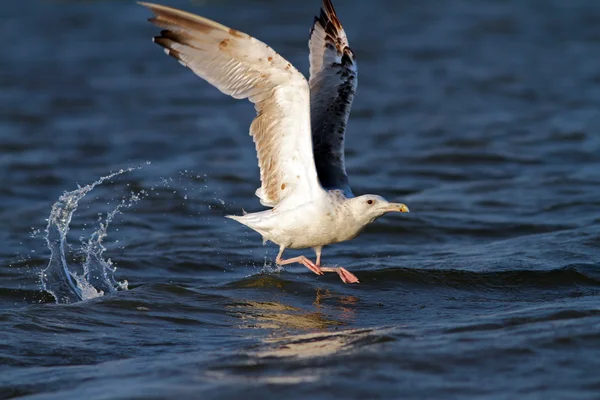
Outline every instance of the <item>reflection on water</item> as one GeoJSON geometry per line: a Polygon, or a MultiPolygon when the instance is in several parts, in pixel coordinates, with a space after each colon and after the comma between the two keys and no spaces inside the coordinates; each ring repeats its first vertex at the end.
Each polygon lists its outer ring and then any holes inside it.
{"type": "Polygon", "coordinates": [[[260,358],[269,357],[276,357],[280,358],[287,357],[306,358],[321,357],[334,354],[344,350],[354,348],[357,343],[370,338],[376,330],[370,329],[348,329],[334,333],[328,332],[324,332],[295,335],[266,339],[264,343],[271,344],[271,347],[258,351],[255,355],[260,358]]]}
{"type": "Polygon", "coordinates": [[[231,307],[235,309],[234,314],[243,321],[240,328],[255,328],[272,330],[275,336],[283,331],[298,330],[323,330],[337,326],[344,325],[344,323],[329,317],[323,313],[315,311],[309,311],[275,302],[258,302],[248,301],[231,307]]]}
{"type": "Polygon", "coordinates": [[[230,313],[242,321],[240,328],[266,329],[272,331],[272,337],[276,337],[296,331],[304,331],[319,332],[354,323],[356,318],[356,308],[359,303],[359,297],[338,294],[334,290],[319,288],[309,290],[314,298],[308,310],[304,305],[292,305],[288,296],[292,283],[272,275],[260,274],[247,279],[242,282],[236,282],[234,286],[246,288],[257,289],[267,288],[271,291],[277,289],[277,293],[271,296],[270,301],[257,301],[245,300],[228,306],[230,313]]]}
{"type": "Polygon", "coordinates": [[[319,308],[326,307],[329,299],[337,300],[339,303],[338,307],[341,312],[340,316],[342,320],[348,323],[353,323],[356,317],[355,309],[359,301],[358,297],[347,295],[338,295],[331,291],[318,288],[316,291],[316,298],[312,305],[319,308]]]}
{"type": "MultiPolygon", "coordinates": [[[[361,343],[381,342],[385,329],[342,329],[355,323],[357,318],[357,308],[361,302],[358,296],[338,294],[334,290],[321,288],[311,289],[314,299],[309,309],[289,304],[290,300],[286,299],[286,281],[271,275],[260,275],[247,279],[241,286],[248,288],[263,288],[266,283],[270,289],[276,288],[280,291],[271,297],[272,301],[242,301],[228,306],[230,313],[240,320],[239,329],[264,329],[270,331],[270,335],[265,336],[262,340],[265,346],[252,355],[258,358],[279,357],[294,357],[303,358],[320,357],[337,353],[352,348],[361,343]]],[[[300,377],[292,377],[302,381],[313,379],[306,376],[300,377]]],[[[391,340],[386,337],[383,341],[391,340]]]]}
{"type": "Polygon", "coordinates": [[[327,360],[328,356],[337,356],[381,343],[395,341],[398,336],[407,336],[390,328],[382,328],[370,329],[346,329],[335,332],[324,331],[316,333],[308,333],[282,336],[263,340],[264,345],[257,350],[245,353],[240,359],[232,360],[207,370],[208,377],[222,381],[240,382],[240,380],[254,383],[258,382],[270,384],[293,384],[317,382],[328,376],[323,374],[322,368],[314,367],[304,368],[305,361],[310,359],[327,360]],[[290,368],[280,368],[286,364],[290,368]],[[300,359],[301,363],[294,363],[300,359]]]}

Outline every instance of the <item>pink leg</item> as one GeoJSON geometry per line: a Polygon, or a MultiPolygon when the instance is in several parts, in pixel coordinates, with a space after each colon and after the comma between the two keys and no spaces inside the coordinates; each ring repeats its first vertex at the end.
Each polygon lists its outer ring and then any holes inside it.
{"type": "Polygon", "coordinates": [[[321,268],[319,269],[324,272],[337,272],[343,282],[347,284],[350,283],[359,283],[358,278],[353,274],[342,267],[321,267],[320,263],[321,257],[322,247],[317,247],[313,250],[315,250],[317,256],[316,263],[317,266],[321,268]]]}
{"type": "Polygon", "coordinates": [[[316,247],[314,248],[316,255],[316,265],[319,266],[321,265],[321,259],[322,247],[316,247]]]}
{"type": "Polygon", "coordinates": [[[323,275],[321,268],[317,265],[304,256],[299,256],[291,259],[283,260],[281,257],[285,248],[281,247],[278,255],[275,262],[279,265],[285,265],[293,263],[301,263],[313,272],[318,275],[323,275]]]}

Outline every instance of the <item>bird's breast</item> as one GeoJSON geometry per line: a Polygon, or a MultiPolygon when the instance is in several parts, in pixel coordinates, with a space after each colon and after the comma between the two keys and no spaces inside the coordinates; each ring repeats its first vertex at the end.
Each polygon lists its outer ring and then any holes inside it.
{"type": "Polygon", "coordinates": [[[281,213],[278,217],[270,239],[276,243],[285,245],[286,247],[297,249],[321,246],[337,243],[352,239],[359,234],[363,227],[357,225],[353,217],[346,212],[343,207],[328,204],[324,206],[311,205],[299,210],[297,209],[292,212],[286,213],[281,213]]]}

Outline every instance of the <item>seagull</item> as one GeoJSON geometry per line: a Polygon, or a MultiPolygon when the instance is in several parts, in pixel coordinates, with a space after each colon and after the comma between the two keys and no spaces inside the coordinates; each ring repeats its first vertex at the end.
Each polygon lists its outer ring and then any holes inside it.
{"type": "Polygon", "coordinates": [[[336,272],[344,283],[360,283],[356,276],[342,267],[326,267],[321,265],[321,254],[324,246],[354,239],[369,224],[388,212],[409,212],[407,205],[389,202],[380,196],[370,194],[355,196],[350,187],[344,160],[344,135],[357,85],[357,65],[345,33],[330,0],[323,0],[320,16],[315,18],[309,41],[310,77],[308,81],[295,67],[266,44],[249,35],[200,16],[162,5],[140,2],[155,15],[149,21],[163,30],[152,40],[164,48],[165,53],[225,94],[237,99],[247,99],[254,104],[257,114],[249,129],[256,147],[261,185],[255,193],[267,210],[236,216],[226,216],[258,232],[265,242],[270,241],[280,246],[275,262],[281,266],[299,262],[317,275],[327,272],[336,272]],[[315,263],[305,256],[283,259],[283,252],[287,249],[312,249],[317,253],[315,263]]]}

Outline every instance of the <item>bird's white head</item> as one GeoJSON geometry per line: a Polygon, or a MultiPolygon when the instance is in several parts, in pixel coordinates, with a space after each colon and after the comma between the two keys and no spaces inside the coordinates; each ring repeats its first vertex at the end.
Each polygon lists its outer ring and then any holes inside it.
{"type": "Polygon", "coordinates": [[[371,222],[389,212],[409,212],[408,208],[405,204],[389,202],[382,197],[377,195],[363,195],[350,199],[349,204],[350,207],[356,220],[361,222],[365,225],[371,223],[371,222]]]}

